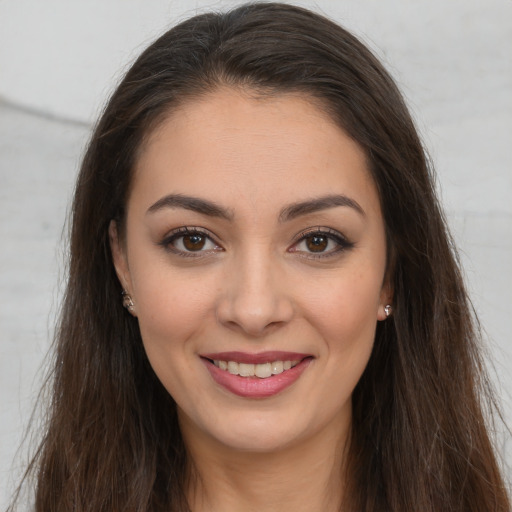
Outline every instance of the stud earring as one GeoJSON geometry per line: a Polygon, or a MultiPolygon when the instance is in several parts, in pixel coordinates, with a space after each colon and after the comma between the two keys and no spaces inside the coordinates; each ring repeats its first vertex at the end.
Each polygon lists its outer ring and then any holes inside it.
{"type": "Polygon", "coordinates": [[[384,310],[386,317],[389,317],[392,313],[392,306],[389,304],[387,304],[384,308],[384,310]]]}
{"type": "Polygon", "coordinates": [[[134,312],[134,303],[132,298],[125,289],[122,292],[122,301],[123,307],[125,307],[133,316],[134,312]]]}

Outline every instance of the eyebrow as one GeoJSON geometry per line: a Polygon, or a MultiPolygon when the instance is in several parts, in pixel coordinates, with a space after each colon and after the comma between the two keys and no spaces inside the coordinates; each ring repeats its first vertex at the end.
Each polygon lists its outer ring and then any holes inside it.
{"type": "Polygon", "coordinates": [[[170,194],[163,197],[153,204],[147,211],[147,213],[153,213],[165,208],[181,208],[199,213],[203,215],[229,220],[233,220],[233,213],[229,210],[211,201],[195,197],[178,194],[170,194]]]}
{"type": "Polygon", "coordinates": [[[295,203],[292,204],[283,209],[280,214],[279,219],[282,222],[290,221],[300,216],[305,215],[340,206],[352,208],[353,209],[362,216],[365,217],[366,215],[363,209],[355,200],[343,195],[329,195],[295,203]]]}
{"type": "MultiPolygon", "coordinates": [[[[193,211],[203,215],[220,218],[232,221],[234,216],[232,211],[219,205],[212,201],[195,197],[179,194],[169,194],[160,199],[147,209],[147,213],[153,213],[161,210],[165,208],[181,208],[193,211]]],[[[279,217],[279,222],[286,222],[301,216],[340,206],[352,208],[362,216],[366,215],[363,209],[355,200],[343,195],[329,195],[290,204],[281,211],[279,217]]]]}

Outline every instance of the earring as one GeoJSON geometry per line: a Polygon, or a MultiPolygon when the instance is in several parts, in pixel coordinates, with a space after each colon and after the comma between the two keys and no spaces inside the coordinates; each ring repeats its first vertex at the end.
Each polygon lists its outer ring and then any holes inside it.
{"type": "Polygon", "coordinates": [[[123,307],[125,307],[132,315],[134,311],[134,303],[132,298],[125,289],[122,292],[122,301],[123,307]]]}
{"type": "Polygon", "coordinates": [[[389,304],[387,304],[384,308],[384,310],[386,317],[389,317],[392,313],[392,306],[389,304]]]}

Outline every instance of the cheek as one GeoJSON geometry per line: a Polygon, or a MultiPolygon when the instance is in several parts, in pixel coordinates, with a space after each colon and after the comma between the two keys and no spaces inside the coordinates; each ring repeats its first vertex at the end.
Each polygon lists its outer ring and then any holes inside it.
{"type": "Polygon", "coordinates": [[[366,272],[350,271],[341,271],[327,282],[323,290],[317,288],[314,292],[310,289],[308,296],[309,309],[313,318],[312,319],[318,327],[327,332],[329,339],[335,338],[337,333],[340,338],[348,340],[359,333],[363,335],[374,332],[376,323],[381,291],[381,276],[366,268],[366,272]]]}
{"type": "Polygon", "coordinates": [[[155,335],[162,335],[169,341],[186,337],[187,333],[200,328],[202,323],[206,318],[211,307],[213,296],[206,283],[198,283],[194,280],[189,280],[170,275],[164,278],[160,275],[157,281],[146,280],[137,290],[137,298],[140,302],[138,309],[139,323],[142,331],[146,331],[155,335]]]}
{"type": "Polygon", "coordinates": [[[152,363],[158,359],[185,350],[194,351],[188,340],[195,334],[205,329],[211,315],[215,288],[214,277],[211,273],[202,275],[191,269],[186,270],[173,268],[166,259],[167,255],[150,258],[133,258],[134,265],[131,269],[134,297],[140,329],[145,348],[152,363]]]}
{"type": "Polygon", "coordinates": [[[322,338],[322,358],[325,363],[324,371],[328,382],[339,391],[330,398],[333,407],[337,406],[337,400],[347,400],[363,373],[373,349],[382,278],[379,271],[374,271],[366,265],[364,273],[353,268],[345,273],[341,270],[329,280],[328,285],[324,292],[310,296],[309,306],[310,322],[322,338]]]}
{"type": "Polygon", "coordinates": [[[326,360],[325,374],[331,376],[332,387],[338,390],[337,398],[332,397],[333,407],[337,406],[337,400],[348,400],[368,363],[374,345],[379,297],[379,286],[375,286],[376,281],[369,283],[366,279],[350,279],[350,285],[346,280],[337,290],[332,292],[319,312],[316,321],[316,326],[324,341],[324,349],[327,356],[326,360]]]}
{"type": "Polygon", "coordinates": [[[197,349],[194,343],[199,333],[208,331],[208,313],[210,309],[211,298],[199,284],[170,275],[160,275],[158,280],[145,279],[137,289],[137,298],[141,301],[138,311],[138,319],[144,348],[153,370],[163,385],[179,404],[184,398],[182,394],[184,389],[190,390],[188,379],[194,372],[193,363],[197,349]]]}

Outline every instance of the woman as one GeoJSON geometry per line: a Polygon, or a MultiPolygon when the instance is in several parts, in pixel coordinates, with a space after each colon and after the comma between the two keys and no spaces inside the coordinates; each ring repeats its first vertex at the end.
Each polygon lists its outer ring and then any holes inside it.
{"type": "Polygon", "coordinates": [[[300,8],[274,3],[243,6],[224,15],[208,14],[191,18],[163,35],[139,57],[113,95],[93,134],[78,180],[73,207],[69,277],[57,342],[52,404],[46,434],[31,468],[37,472],[36,511],[205,510],[509,511],[509,501],[486,427],[485,409],[492,403],[486,384],[472,314],[423,151],[411,118],[392,80],[372,54],[357,39],[327,19],[300,8]]]}

